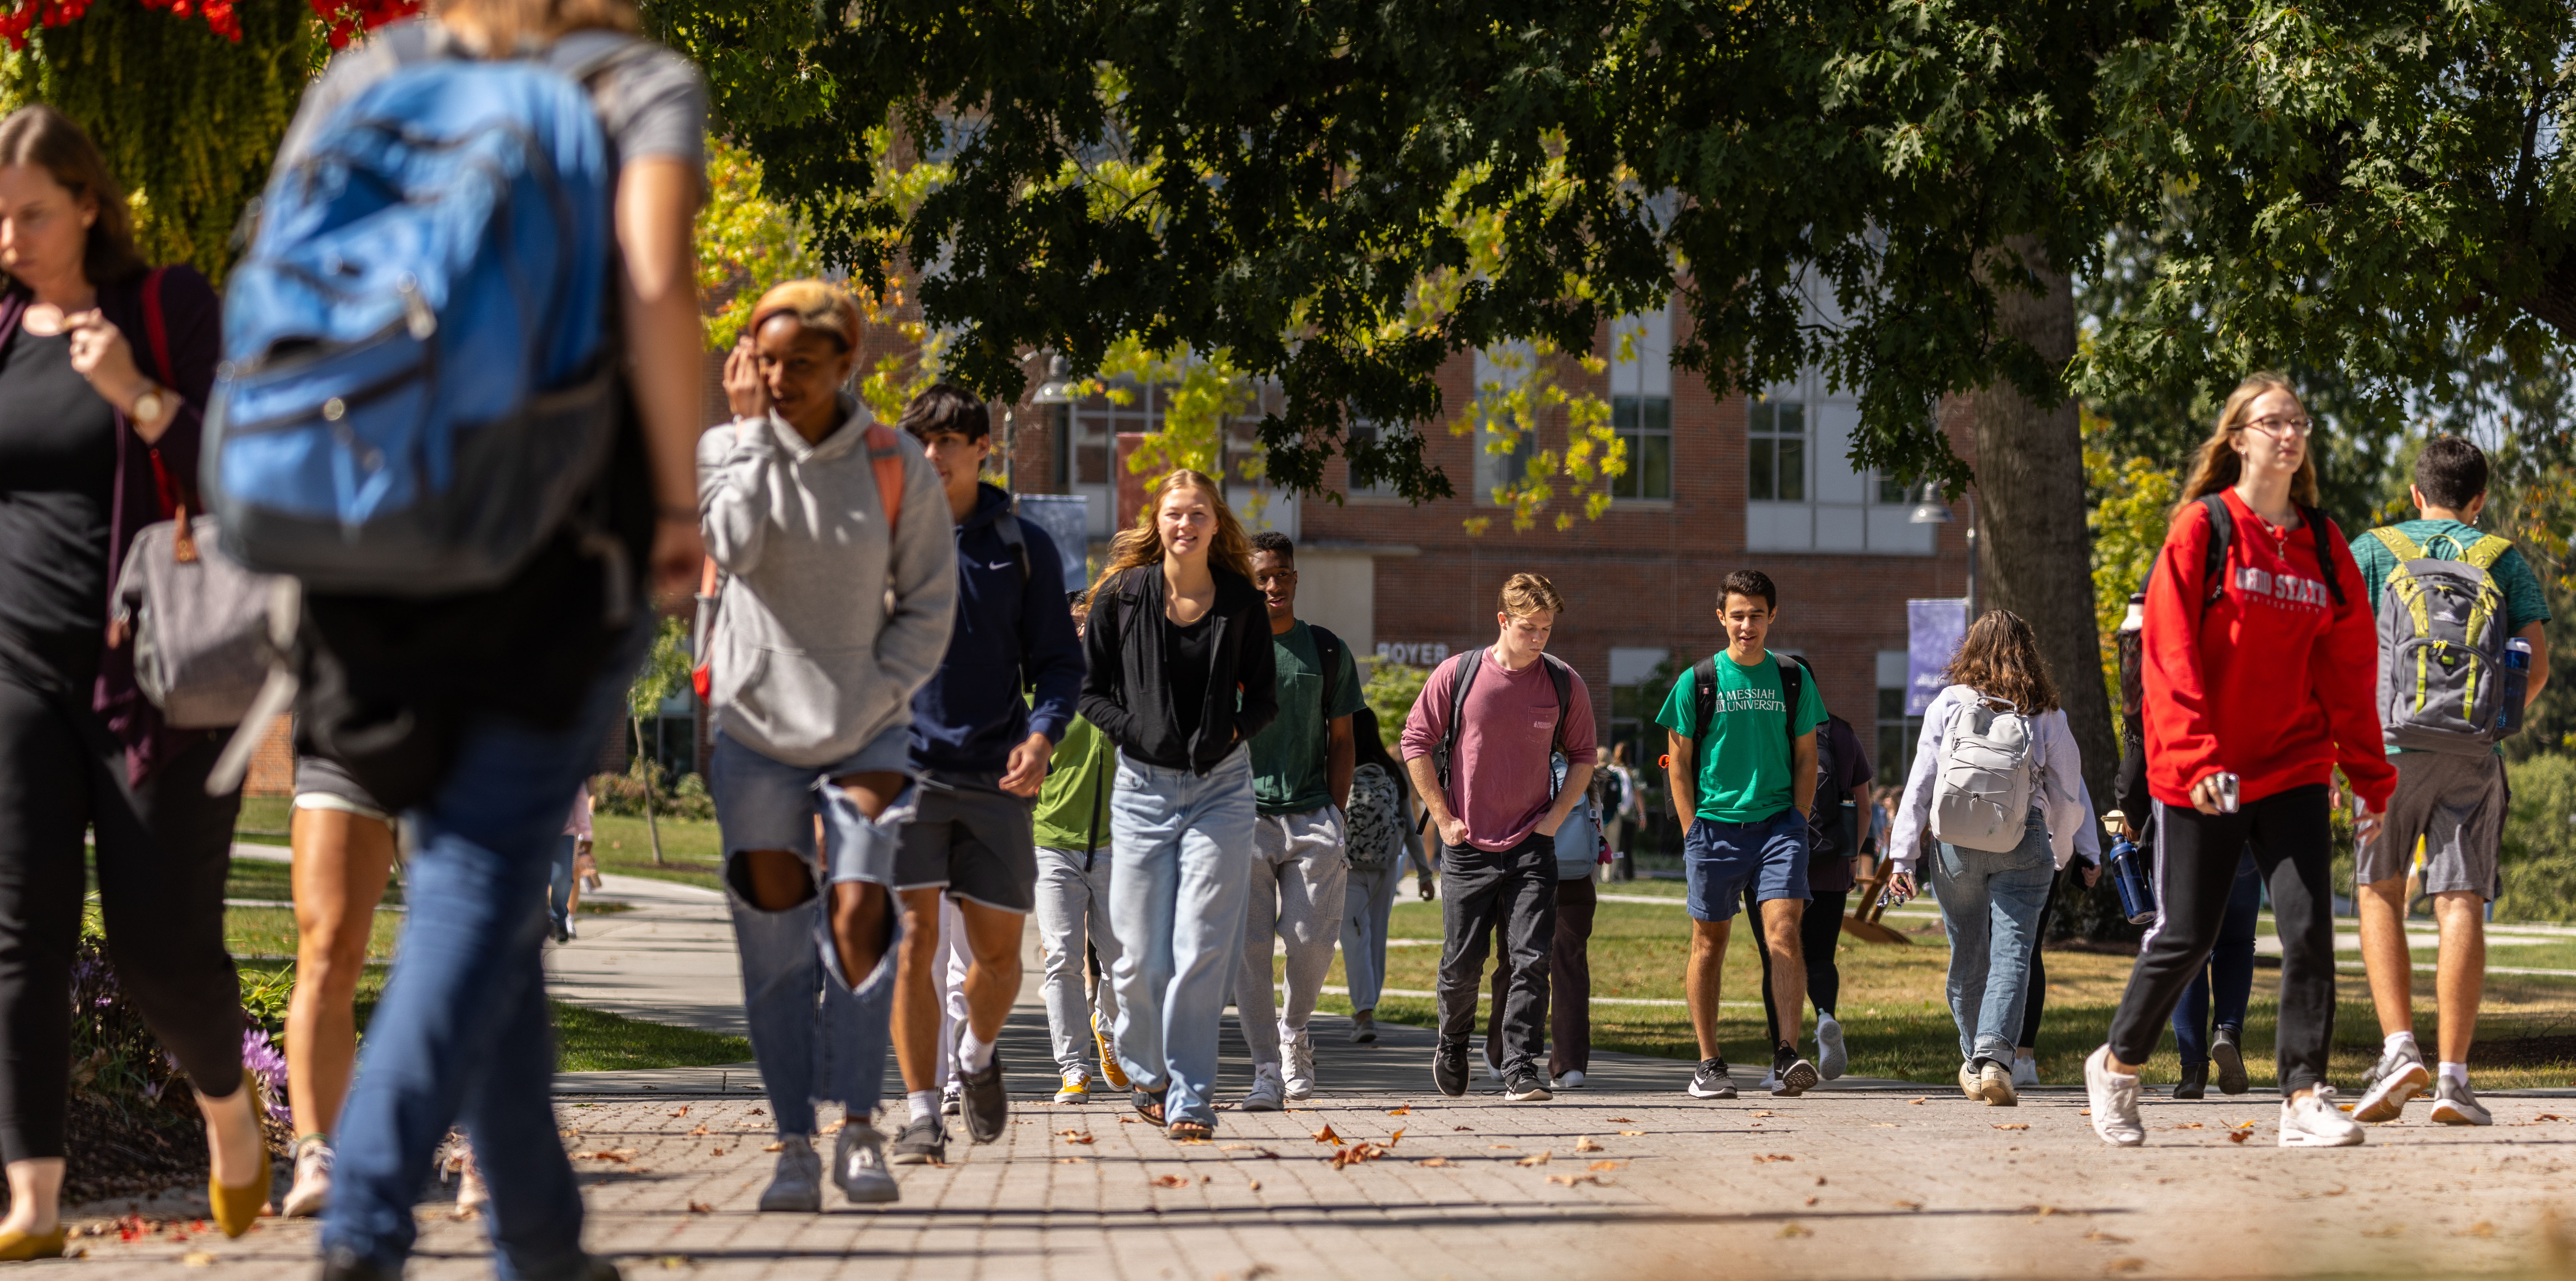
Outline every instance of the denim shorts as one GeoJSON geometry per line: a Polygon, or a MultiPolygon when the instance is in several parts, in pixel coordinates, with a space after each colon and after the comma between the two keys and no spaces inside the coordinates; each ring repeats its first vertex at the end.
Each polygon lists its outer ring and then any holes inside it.
{"type": "MultiPolygon", "coordinates": [[[[720,729],[715,733],[708,781],[726,854],[759,849],[787,850],[811,862],[815,855],[815,822],[837,799],[827,791],[829,780],[857,773],[892,772],[909,775],[909,725],[893,725],[847,758],[821,766],[793,765],[770,758],[729,738],[720,729]]],[[[827,880],[888,882],[893,868],[858,866],[865,842],[837,841],[827,880]]]]}
{"type": "Polygon", "coordinates": [[[1809,900],[1808,869],[1810,832],[1805,817],[1791,807],[1768,819],[1747,823],[1727,823],[1699,817],[1687,829],[1684,846],[1688,909],[1694,920],[1725,921],[1736,915],[1746,885],[1754,886],[1758,903],[1779,899],[1809,900]]]}

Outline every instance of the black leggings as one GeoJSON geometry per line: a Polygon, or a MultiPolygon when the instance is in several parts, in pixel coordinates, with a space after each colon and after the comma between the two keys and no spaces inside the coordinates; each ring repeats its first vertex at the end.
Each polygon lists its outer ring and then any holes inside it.
{"type": "Polygon", "coordinates": [[[2044,949],[2053,918],[2055,901],[2073,866],[2069,864],[2053,876],[2030,953],[2025,1000],[2025,1015],[2016,1044],[2016,1048],[2035,1049],[2044,1011],[2046,992],[2044,949]]]}
{"type": "MultiPolygon", "coordinates": [[[[1833,1016],[1840,989],[1836,953],[1849,889],[1829,892],[1812,891],[1801,920],[1800,937],[1808,997],[1822,1015],[1833,1016]]],[[[1762,995],[1768,1029],[1774,1046],[1784,1039],[1780,1034],[1780,1021],[1771,983],[1771,958],[1754,894],[1756,887],[1749,882],[1746,888],[1746,904],[1754,930],[1754,942],[1762,967],[1762,995]]]]}
{"type": "Polygon", "coordinates": [[[63,1156],[70,1031],[68,985],[85,895],[84,831],[94,831],[101,903],[109,954],[120,988],[202,1094],[224,1098],[240,1087],[243,1026],[238,979],[223,939],[223,896],[239,794],[206,797],[203,784],[223,744],[208,733],[165,761],[140,787],[128,787],[123,754],[96,713],[26,684],[0,660],[0,1162],[63,1156]]]}
{"type": "Polygon", "coordinates": [[[2324,1081],[2335,1011],[2335,980],[2330,876],[2331,836],[2326,785],[2316,783],[2247,803],[2235,814],[2205,815],[2190,807],[2158,804],[2159,849],[2156,890],[2161,916],[2148,933],[2111,1028],[2110,1051],[2124,1063],[2143,1064],[2154,1054],[2172,1012],[2196,976],[2202,973],[2218,940],[2242,855],[2249,846],[2270,890],[2283,957],[2276,1049],[2281,1092],[2286,1096],[2324,1081]]]}

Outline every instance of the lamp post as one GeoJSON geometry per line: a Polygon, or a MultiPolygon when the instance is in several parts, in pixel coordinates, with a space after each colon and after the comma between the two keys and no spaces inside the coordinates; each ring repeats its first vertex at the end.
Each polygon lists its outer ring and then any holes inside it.
{"type": "MultiPolygon", "coordinates": [[[[1973,490],[1967,497],[1968,513],[1965,535],[1967,553],[1966,604],[1972,622],[1976,613],[1977,531],[1973,490]]],[[[1908,518],[1911,524],[1952,524],[1955,519],[1948,505],[1934,500],[1927,484],[1924,500],[1914,507],[1908,518]]]]}

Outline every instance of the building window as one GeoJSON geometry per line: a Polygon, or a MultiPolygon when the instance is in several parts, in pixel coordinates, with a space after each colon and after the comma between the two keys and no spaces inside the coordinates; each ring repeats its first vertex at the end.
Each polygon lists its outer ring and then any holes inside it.
{"type": "Polygon", "coordinates": [[[1671,324],[1669,306],[1656,312],[1620,318],[1612,324],[1610,380],[1612,428],[1625,447],[1626,470],[1612,481],[1609,492],[1614,499],[1670,500],[1672,496],[1673,444],[1671,425],[1671,324]]]}
{"type": "Polygon", "coordinates": [[[1489,351],[1480,348],[1474,355],[1474,393],[1479,402],[1474,500],[1478,505],[1495,506],[1495,491],[1526,480],[1529,464],[1539,450],[1538,431],[1521,431],[1511,415],[1500,407],[1486,408],[1481,402],[1499,401],[1517,391],[1527,379],[1537,359],[1531,343],[1508,343],[1489,351]]]}
{"type": "Polygon", "coordinates": [[[1160,430],[1168,389],[1155,385],[1120,381],[1109,388],[1127,402],[1122,404],[1108,393],[1096,395],[1068,407],[1071,471],[1070,483],[1074,485],[1110,485],[1116,436],[1125,433],[1152,433],[1160,430]]]}
{"type": "MultiPolygon", "coordinates": [[[[1388,427],[1364,420],[1353,419],[1346,430],[1348,438],[1352,444],[1397,443],[1415,433],[1409,425],[1388,427]]],[[[1393,482],[1385,480],[1365,485],[1358,483],[1355,477],[1347,485],[1347,494],[1353,497],[1396,498],[1400,495],[1393,482]]]]}
{"type": "Polygon", "coordinates": [[[1614,647],[1609,652],[1611,694],[1609,747],[1627,745],[1629,765],[1642,770],[1664,753],[1664,731],[1654,720],[1682,668],[1676,669],[1669,649],[1614,647]]]}
{"type": "Polygon", "coordinates": [[[1750,470],[1748,497],[1755,501],[1805,502],[1806,453],[1807,435],[1805,406],[1799,401],[1779,401],[1756,398],[1749,410],[1750,470]]]}

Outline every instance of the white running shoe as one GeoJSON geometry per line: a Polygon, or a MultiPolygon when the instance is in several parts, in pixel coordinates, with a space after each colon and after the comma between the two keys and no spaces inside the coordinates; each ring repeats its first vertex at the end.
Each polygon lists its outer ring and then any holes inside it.
{"type": "Polygon", "coordinates": [[[311,1217],[320,1214],[327,1206],[330,1193],[334,1154],[326,1138],[317,1134],[304,1136],[295,1147],[293,1184],[279,1211],[282,1217],[311,1217]]]}
{"type": "Polygon", "coordinates": [[[2085,1079],[2091,1115],[2090,1122],[2098,1137],[2116,1146],[2133,1147],[2142,1145],[2145,1133],[2139,1114],[2140,1081],[2136,1074],[2115,1074],[2109,1067],[2110,1049],[2105,1043],[2088,1056],[2085,1063],[2085,1079]]]}
{"type": "Polygon", "coordinates": [[[1283,1109],[1285,1098],[1285,1091],[1278,1066],[1264,1064],[1256,1067],[1254,1081],[1238,1105],[1239,1110],[1245,1112],[1275,1112],[1283,1109]]]}
{"type": "Polygon", "coordinates": [[[1978,1071],[1979,1094],[1989,1106],[2017,1107],[2018,1099],[2007,1069],[1991,1059],[1980,1060],[1981,1066],[1978,1071]]]}
{"type": "Polygon", "coordinates": [[[2308,1093],[2285,1101],[2282,1106],[2278,1144],[2282,1147],[2322,1147],[2355,1146],[2364,1143],[2364,1128],[2334,1104],[2335,1092],[2331,1086],[2320,1084],[2308,1093]]]}
{"type": "Polygon", "coordinates": [[[480,1175],[471,1152],[468,1148],[461,1157],[462,1165],[453,1215],[458,1219],[470,1219],[478,1217],[491,1199],[489,1189],[480,1175]]]}
{"type": "Polygon", "coordinates": [[[1581,1070],[1570,1070],[1564,1074],[1553,1079],[1552,1088],[1556,1090],[1580,1089],[1585,1085],[1586,1075],[1581,1070]]]}
{"type": "Polygon", "coordinates": [[[2457,1082],[2447,1076],[2437,1080],[2431,1118],[2434,1123],[2447,1125],[2488,1126],[2493,1124],[2491,1112],[2480,1104],[2473,1092],[2464,1082],[2457,1082]]]}
{"type": "Polygon", "coordinates": [[[1819,1013],[1816,1033],[1819,1053],[1816,1065],[1820,1076],[1825,1080],[1839,1079],[1847,1069],[1848,1059],[1842,1028],[1832,1015],[1819,1013]]]}
{"type": "Polygon", "coordinates": [[[1055,1095],[1053,1101],[1058,1104],[1071,1104],[1087,1102],[1089,1098],[1089,1074],[1081,1068],[1061,1072],[1059,1091],[1055,1095]]]}
{"type": "Polygon", "coordinates": [[[1283,1031],[1283,1047],[1285,1064],[1284,1083],[1286,1098],[1292,1101],[1303,1101],[1311,1097],[1315,1089],[1314,1053],[1308,1032],[1300,1030],[1291,1035],[1283,1031]]]}
{"type": "Polygon", "coordinates": [[[2035,1059],[2016,1057],[2011,1070],[2011,1082],[2016,1091],[2036,1087],[2042,1084],[2036,1069],[2035,1059]]]}

